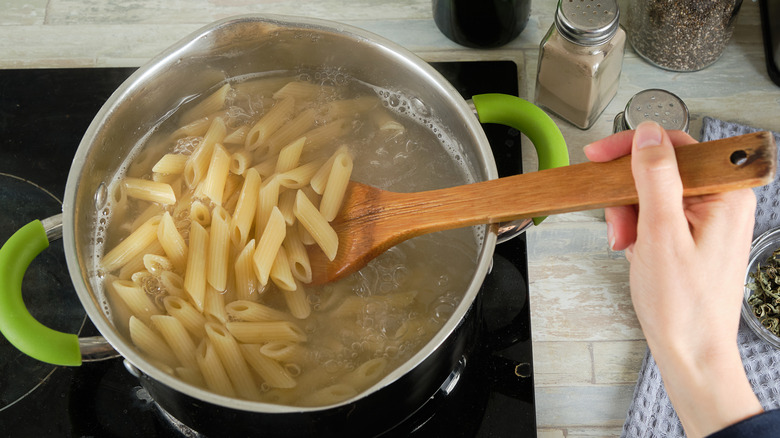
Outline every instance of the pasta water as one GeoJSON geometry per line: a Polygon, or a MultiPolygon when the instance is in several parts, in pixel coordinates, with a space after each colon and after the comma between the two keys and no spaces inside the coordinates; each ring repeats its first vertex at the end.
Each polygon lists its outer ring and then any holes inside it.
{"type": "Polygon", "coordinates": [[[153,364],[184,381],[227,396],[295,406],[323,406],[344,401],[369,388],[420,350],[452,315],[476,270],[479,237],[474,229],[451,230],[415,238],[388,251],[348,278],[319,287],[307,286],[311,273],[306,250],[311,244],[328,253],[336,250],[330,225],[349,179],[396,191],[420,191],[473,182],[458,146],[419,101],[356,81],[337,71],[298,71],[245,77],[230,81],[177,109],[140,143],[108,187],[108,207],[99,215],[97,269],[104,280],[105,309],[117,326],[153,364]]]}

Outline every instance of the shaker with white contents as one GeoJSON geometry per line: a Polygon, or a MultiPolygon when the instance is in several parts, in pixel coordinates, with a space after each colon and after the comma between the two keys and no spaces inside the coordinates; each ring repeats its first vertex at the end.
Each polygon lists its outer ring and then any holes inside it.
{"type": "Polygon", "coordinates": [[[541,42],[536,83],[535,103],[582,129],[589,129],[616,94],[620,76],[626,38],[624,30],[619,26],[619,9],[616,0],[588,0],[573,2],[559,0],[553,25],[541,42]]]}

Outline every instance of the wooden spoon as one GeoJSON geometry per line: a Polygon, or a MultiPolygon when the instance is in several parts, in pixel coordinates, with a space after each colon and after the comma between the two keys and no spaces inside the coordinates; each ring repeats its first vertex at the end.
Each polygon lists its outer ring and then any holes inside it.
{"type": "MultiPolygon", "coordinates": [[[[340,213],[331,224],[338,235],[339,247],[334,260],[330,261],[316,245],[309,248],[313,277],[312,284],[321,284],[336,280],[356,271],[389,248],[407,239],[423,234],[448,229],[613,206],[636,204],[638,200],[630,165],[630,155],[609,162],[599,163],[590,162],[436,190],[413,193],[398,193],[383,190],[353,181],[349,183],[340,213]]],[[[777,147],[770,132],[760,132],[725,139],[676,147],[676,155],[686,197],[764,185],[775,179],[777,147]]]]}

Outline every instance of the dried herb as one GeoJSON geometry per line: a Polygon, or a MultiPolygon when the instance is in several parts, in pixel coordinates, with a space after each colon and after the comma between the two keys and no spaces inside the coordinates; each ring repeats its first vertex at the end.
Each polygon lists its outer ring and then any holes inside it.
{"type": "Polygon", "coordinates": [[[762,325],[776,336],[780,337],[780,248],[777,248],[767,259],[764,265],[759,263],[756,270],[748,275],[753,281],[748,283],[746,287],[752,291],[748,299],[748,301],[754,314],[762,325]]]}

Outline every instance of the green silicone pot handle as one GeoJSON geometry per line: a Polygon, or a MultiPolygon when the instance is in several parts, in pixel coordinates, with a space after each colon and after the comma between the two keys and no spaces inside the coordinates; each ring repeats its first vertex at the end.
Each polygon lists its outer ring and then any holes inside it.
{"type": "MultiPolygon", "coordinates": [[[[481,94],[472,97],[480,122],[502,124],[517,129],[528,137],[533,144],[537,153],[539,170],[565,166],[569,165],[569,159],[568,150],[562,134],[556,124],[545,112],[535,105],[518,97],[504,94],[481,94]]],[[[545,217],[534,218],[534,224],[538,225],[545,217]]]]}
{"type": "Polygon", "coordinates": [[[21,285],[24,274],[34,258],[50,245],[43,224],[37,220],[26,225],[13,234],[0,249],[0,330],[9,342],[22,352],[38,360],[57,365],[76,366],[82,364],[78,335],[59,332],[43,325],[30,314],[23,301],[21,285]]]}

